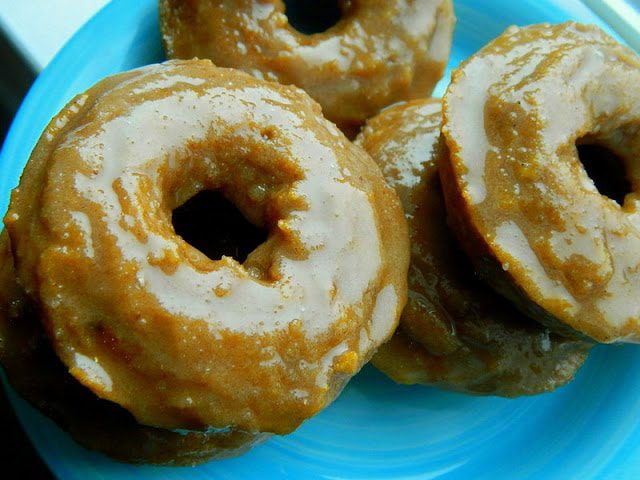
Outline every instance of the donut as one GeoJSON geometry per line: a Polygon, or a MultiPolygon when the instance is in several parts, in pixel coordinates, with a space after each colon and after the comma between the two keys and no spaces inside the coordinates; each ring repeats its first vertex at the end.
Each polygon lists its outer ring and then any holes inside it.
{"type": "MultiPolygon", "coordinates": [[[[382,108],[398,101],[429,95],[443,74],[448,59],[455,20],[451,0],[415,0],[410,2],[381,0],[339,1],[341,16],[335,25],[323,32],[312,34],[304,34],[292,27],[286,15],[292,11],[282,0],[229,0],[223,1],[159,0],[161,29],[166,52],[169,58],[211,58],[218,66],[238,68],[260,78],[299,86],[321,104],[325,116],[339,126],[352,139],[366,119],[374,115],[382,108]]],[[[309,3],[304,8],[314,8],[314,15],[322,15],[323,5],[309,3]]]]}
{"type": "Polygon", "coordinates": [[[125,408],[141,425],[173,430],[249,433],[249,438],[266,433],[286,434],[330,403],[380,344],[390,337],[406,300],[408,236],[399,200],[367,153],[350,143],[333,124],[322,118],[320,107],[299,89],[262,81],[238,71],[214,67],[210,61],[170,61],[109,77],[74,99],[50,122],[30,157],[5,219],[19,286],[38,308],[38,316],[54,350],[73,377],[96,396],[125,408]],[[268,229],[268,237],[241,262],[230,256],[211,259],[183,239],[172,227],[172,212],[201,191],[219,191],[253,224],[268,229]]]}
{"type": "Polygon", "coordinates": [[[369,121],[357,139],[381,168],[386,179],[399,195],[408,221],[411,246],[408,301],[395,334],[390,341],[382,345],[371,361],[374,365],[396,382],[406,384],[424,384],[467,393],[513,397],[550,391],[570,381],[587,356],[591,344],[580,340],[563,338],[550,332],[536,322],[527,318],[477,278],[471,264],[457,245],[454,237],[447,226],[446,213],[437,165],[446,151],[440,143],[441,103],[439,99],[422,99],[390,107],[369,121]]]}
{"type": "Polygon", "coordinates": [[[444,99],[442,130],[449,152],[441,167],[445,196],[452,223],[460,241],[478,271],[494,288],[514,302],[523,312],[564,335],[587,338],[606,343],[640,341],[640,305],[634,299],[640,292],[640,218],[637,213],[640,202],[640,134],[640,58],[596,27],[569,22],[557,25],[542,24],[521,28],[511,27],[456,69],[444,99]],[[620,161],[630,188],[620,203],[600,192],[583,165],[576,146],[595,145],[611,154],[596,160],[612,172],[620,161]]]}

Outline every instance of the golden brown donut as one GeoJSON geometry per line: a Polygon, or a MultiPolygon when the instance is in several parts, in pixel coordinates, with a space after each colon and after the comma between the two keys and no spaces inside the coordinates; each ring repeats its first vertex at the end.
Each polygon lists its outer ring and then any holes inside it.
{"type": "Polygon", "coordinates": [[[369,156],[351,143],[320,114],[320,107],[299,89],[261,81],[237,71],[217,68],[208,61],[170,61],[110,77],[71,101],[50,123],[34,150],[5,217],[19,283],[35,305],[55,352],[75,378],[99,397],[124,407],[140,424],[170,429],[222,429],[221,433],[287,433],[330,403],[348,380],[393,332],[406,298],[407,232],[399,201],[369,156]],[[230,257],[211,260],[175,233],[171,221],[172,211],[202,190],[219,190],[254,224],[266,227],[269,237],[241,263],[230,257]]]}
{"type": "Polygon", "coordinates": [[[640,342],[640,305],[635,299],[640,293],[640,197],[638,193],[640,186],[640,58],[597,28],[571,22],[558,25],[539,24],[523,28],[512,27],[457,68],[445,97],[443,133],[450,153],[441,169],[448,208],[464,249],[473,259],[479,273],[530,316],[566,335],[581,335],[603,342],[640,342]],[[621,157],[632,189],[621,205],[600,194],[579,160],[576,144],[591,143],[606,147],[621,157]]]}
{"type": "Polygon", "coordinates": [[[381,168],[387,181],[400,196],[408,222],[411,242],[411,260],[409,274],[409,299],[401,318],[400,325],[391,341],[382,346],[372,360],[374,365],[398,383],[421,383],[474,394],[489,394],[513,397],[550,391],[570,381],[587,356],[591,344],[559,337],[521,314],[504,299],[492,291],[479,280],[446,225],[446,213],[436,164],[446,152],[439,143],[441,120],[441,104],[439,99],[424,99],[390,107],[368,122],[357,140],[371,155],[381,168]]]}
{"type": "Polygon", "coordinates": [[[454,20],[451,0],[413,0],[408,2],[383,0],[339,1],[342,18],[325,32],[309,35],[298,32],[288,23],[283,0],[159,0],[163,40],[169,58],[210,58],[219,66],[238,68],[255,76],[301,87],[321,104],[325,116],[336,124],[352,138],[364,121],[386,106],[398,101],[429,95],[443,74],[449,56],[454,20]]]}

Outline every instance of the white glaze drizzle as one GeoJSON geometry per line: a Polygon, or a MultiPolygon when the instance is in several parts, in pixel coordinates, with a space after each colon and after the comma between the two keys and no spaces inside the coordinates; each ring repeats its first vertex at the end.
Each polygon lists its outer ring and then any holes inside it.
{"type": "Polygon", "coordinates": [[[519,264],[527,270],[527,274],[532,278],[540,292],[541,295],[547,298],[555,298],[560,299],[566,302],[570,312],[575,313],[578,307],[577,303],[573,297],[567,290],[562,283],[550,279],[547,274],[543,266],[528,242],[527,238],[515,222],[511,221],[505,221],[496,228],[495,237],[493,241],[497,248],[501,249],[507,257],[511,257],[511,264],[519,264]]]}
{"type": "Polygon", "coordinates": [[[102,390],[106,392],[110,392],[114,386],[111,378],[109,375],[101,365],[92,359],[75,351],[74,358],[75,365],[72,368],[80,371],[82,376],[89,382],[98,386],[102,390]]]}
{"type": "Polygon", "coordinates": [[[93,245],[91,224],[87,213],[75,211],[71,213],[72,218],[81,231],[82,232],[85,245],[84,249],[84,253],[87,258],[93,259],[95,254],[93,245]]]}
{"type": "MultiPolygon", "coordinates": [[[[87,138],[69,136],[63,148],[74,148],[96,175],[75,174],[75,186],[81,195],[102,208],[104,222],[115,237],[124,259],[137,265],[138,284],[157,299],[161,306],[174,315],[205,320],[214,336],[224,329],[250,334],[271,332],[287,328],[290,322],[299,321],[306,334],[311,338],[321,333],[350,306],[359,304],[371,281],[376,278],[380,264],[379,243],[374,216],[366,194],[345,181],[332,151],[320,143],[313,133],[302,126],[300,118],[288,109],[289,100],[270,90],[258,88],[230,89],[212,88],[199,92],[179,90],[165,97],[135,106],[127,114],[110,120],[94,136],[87,138]],[[149,258],[177,252],[176,241],[149,232],[147,242],[142,244],[129,230],[133,218],[125,214],[113,186],[117,179],[131,200],[138,198],[140,177],[156,181],[158,168],[164,159],[175,169],[185,142],[200,140],[223,124],[247,135],[256,135],[245,128],[247,118],[270,125],[295,138],[290,154],[302,167],[307,176],[294,186],[296,193],[308,201],[309,209],[297,211],[285,220],[286,226],[299,237],[310,254],[304,262],[283,258],[280,263],[281,280],[269,285],[253,281],[235,261],[225,258],[217,270],[205,273],[194,270],[190,265],[180,265],[171,276],[149,263],[149,258]],[[230,290],[227,295],[219,297],[212,293],[219,284],[230,290]],[[334,284],[338,294],[332,297],[334,284]]],[[[388,335],[396,312],[384,308],[389,318],[380,313],[374,316],[374,327],[381,337],[388,335]]],[[[346,345],[329,351],[320,364],[319,383],[323,383],[335,357],[345,352],[346,345]]],[[[189,84],[184,78],[168,76],[151,84],[163,89],[179,83],[189,84]]],[[[144,206],[134,200],[135,216],[144,225],[140,211],[144,206]]],[[[266,363],[279,363],[276,355],[266,363]]]]}

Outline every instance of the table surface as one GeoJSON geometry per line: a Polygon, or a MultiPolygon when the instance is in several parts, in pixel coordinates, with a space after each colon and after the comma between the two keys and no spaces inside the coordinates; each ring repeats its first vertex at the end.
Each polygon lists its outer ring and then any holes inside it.
{"type": "MultiPolygon", "coordinates": [[[[15,0],[0,0],[0,27],[24,57],[28,65],[37,73],[45,67],[69,38],[92,16],[110,0],[32,0],[16,2],[15,0]]],[[[20,478],[39,479],[52,479],[52,476],[31,445],[15,416],[2,388],[0,388],[0,424],[2,428],[0,439],[0,461],[5,472],[20,472],[20,478]]],[[[611,24],[617,18],[622,18],[632,26],[640,24],[640,0],[584,0],[591,7],[611,24]]]]}

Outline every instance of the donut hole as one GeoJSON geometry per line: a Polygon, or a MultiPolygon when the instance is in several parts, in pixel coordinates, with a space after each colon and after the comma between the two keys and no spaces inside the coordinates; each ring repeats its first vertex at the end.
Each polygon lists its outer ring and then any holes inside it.
{"type": "Polygon", "coordinates": [[[248,221],[235,205],[230,201],[218,190],[205,190],[196,194],[183,204],[172,211],[172,222],[175,232],[191,245],[212,260],[218,260],[224,256],[231,257],[240,263],[244,262],[250,253],[267,240],[268,230],[257,226],[248,221]]]}
{"type": "Polygon", "coordinates": [[[613,200],[621,206],[624,204],[624,200],[626,195],[632,192],[632,187],[624,161],[620,156],[605,146],[595,143],[578,143],[577,146],[578,157],[589,177],[591,178],[600,194],[613,200]]]}
{"type": "Polygon", "coordinates": [[[318,0],[313,2],[298,0],[284,0],[285,8],[285,13],[291,26],[299,32],[308,35],[325,32],[338,23],[342,16],[342,12],[338,0],[318,0]]]}

